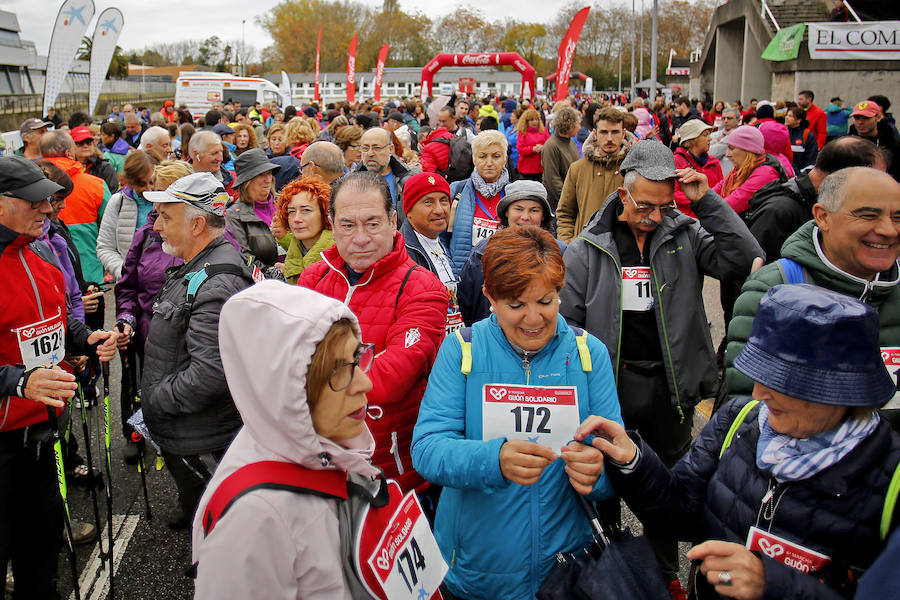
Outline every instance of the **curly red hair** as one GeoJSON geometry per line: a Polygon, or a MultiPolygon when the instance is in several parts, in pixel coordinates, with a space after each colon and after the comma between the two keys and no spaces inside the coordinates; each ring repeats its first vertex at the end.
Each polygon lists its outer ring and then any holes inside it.
{"type": "Polygon", "coordinates": [[[551,234],[541,228],[529,225],[522,227],[512,227],[503,229],[492,236],[487,243],[482,260],[485,292],[495,300],[519,298],[535,280],[543,282],[559,291],[564,285],[566,268],[558,244],[551,234]]]}
{"type": "Polygon", "coordinates": [[[291,181],[285,186],[278,195],[274,220],[284,228],[289,229],[287,222],[287,208],[294,196],[304,192],[308,193],[319,209],[324,229],[330,230],[331,226],[328,220],[329,206],[331,191],[331,187],[319,179],[312,177],[305,177],[291,181]]]}

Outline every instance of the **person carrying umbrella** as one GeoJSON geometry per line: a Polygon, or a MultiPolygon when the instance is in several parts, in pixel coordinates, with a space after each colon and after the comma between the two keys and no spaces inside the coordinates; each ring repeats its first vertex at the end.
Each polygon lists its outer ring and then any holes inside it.
{"type": "Polygon", "coordinates": [[[716,412],[686,455],[669,471],[640,436],[607,419],[592,416],[577,430],[576,440],[594,434],[592,444],[605,455],[606,472],[615,487],[646,527],[650,524],[682,539],[700,543],[686,557],[701,564],[696,583],[697,598],[801,598],[834,599],[852,597],[857,581],[882,550],[896,520],[893,515],[900,473],[900,438],[875,410],[893,397],[897,387],[881,361],[878,343],[878,316],[874,309],[854,298],[809,285],[777,285],[767,292],[760,304],[749,341],[734,366],[755,381],[752,400],[736,398],[716,412]]]}

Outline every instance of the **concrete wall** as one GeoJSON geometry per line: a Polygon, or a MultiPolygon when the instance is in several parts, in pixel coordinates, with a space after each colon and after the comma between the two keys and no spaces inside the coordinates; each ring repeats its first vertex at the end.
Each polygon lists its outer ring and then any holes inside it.
{"type": "Polygon", "coordinates": [[[744,20],[738,20],[726,24],[719,27],[716,33],[716,45],[714,63],[714,77],[713,98],[734,98],[741,92],[744,39],[744,20]]]}
{"type": "MultiPolygon", "coordinates": [[[[832,96],[840,96],[848,106],[864,100],[869,96],[875,94],[885,95],[894,103],[900,102],[900,72],[883,70],[833,71],[821,70],[823,71],[797,71],[797,90],[811,89],[816,94],[815,103],[823,108],[832,96]]],[[[855,64],[861,67],[865,65],[865,61],[859,61],[855,64]]]]}
{"type": "Polygon", "coordinates": [[[795,72],[786,72],[784,73],[772,73],[771,95],[770,99],[774,101],[792,99],[796,100],[796,92],[800,90],[795,88],[795,72]]]}
{"type": "Polygon", "coordinates": [[[745,20],[742,74],[741,97],[743,103],[747,105],[752,98],[767,99],[771,96],[771,75],[764,61],[759,59],[763,50],[750,26],[750,22],[745,20]]]}

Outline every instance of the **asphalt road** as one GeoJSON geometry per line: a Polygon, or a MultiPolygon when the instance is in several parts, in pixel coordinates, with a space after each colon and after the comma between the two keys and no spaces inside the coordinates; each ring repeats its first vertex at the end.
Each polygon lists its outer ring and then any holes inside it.
{"type": "MultiPolygon", "coordinates": [[[[174,482],[166,470],[156,470],[152,456],[148,462],[147,482],[152,518],[147,519],[139,471],[135,466],[125,464],[123,457],[124,439],[118,434],[120,419],[119,396],[121,377],[121,363],[117,358],[111,365],[110,375],[111,413],[111,464],[115,547],[114,580],[116,598],[132,600],[180,600],[192,598],[193,582],[184,572],[190,567],[190,539],[188,531],[171,531],[166,524],[166,519],[176,509],[177,497],[174,482]]],[[[98,560],[97,542],[76,547],[81,598],[93,600],[108,598],[108,562],[98,560]]],[[[714,345],[718,344],[724,332],[722,311],[719,305],[718,282],[707,278],[703,294],[714,345]]],[[[87,488],[69,486],[69,504],[73,520],[94,522],[90,492],[87,488]]],[[[94,468],[105,468],[105,451],[101,451],[102,435],[97,437],[98,412],[103,408],[88,409],[94,468]]],[[[70,563],[67,552],[62,552],[59,565],[59,589],[62,598],[74,598],[70,563]]],[[[103,547],[108,549],[105,490],[98,489],[99,510],[104,538],[103,547]]],[[[625,508],[622,520],[638,534],[641,530],[641,525],[625,508]]],[[[72,433],[82,442],[81,416],[75,411],[72,433]]],[[[682,557],[690,546],[682,544],[681,580],[686,581],[689,565],[682,557]]],[[[706,422],[706,418],[699,410],[695,417],[695,436],[706,422]]],[[[107,302],[107,323],[113,323],[112,302],[107,302]]]]}

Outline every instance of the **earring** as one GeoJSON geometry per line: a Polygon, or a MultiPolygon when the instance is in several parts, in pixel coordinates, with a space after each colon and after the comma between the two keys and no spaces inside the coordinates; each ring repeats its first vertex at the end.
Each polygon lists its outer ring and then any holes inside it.
{"type": "Polygon", "coordinates": [[[561,303],[561,298],[557,298],[557,301],[560,305],[561,303]]]}
{"type": "Polygon", "coordinates": [[[493,306],[490,306],[489,308],[489,312],[492,313],[494,313],[494,309],[493,306]]]}

